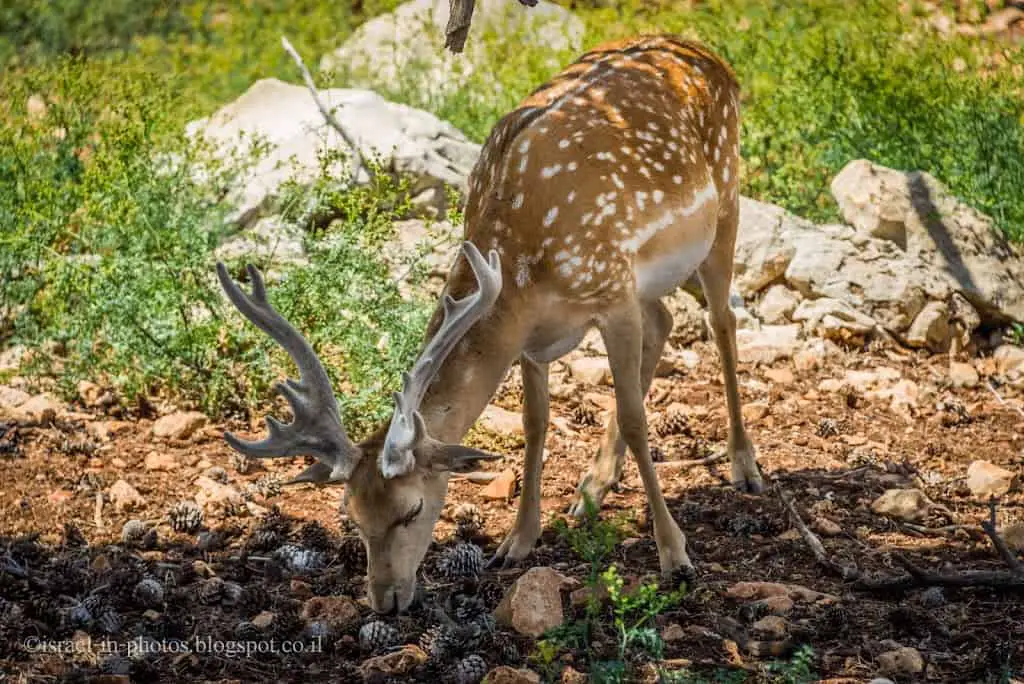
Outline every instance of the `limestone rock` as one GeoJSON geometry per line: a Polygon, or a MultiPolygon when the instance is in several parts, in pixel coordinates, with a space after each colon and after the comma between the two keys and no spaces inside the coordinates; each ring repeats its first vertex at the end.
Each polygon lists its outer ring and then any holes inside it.
{"type": "Polygon", "coordinates": [[[201,413],[193,411],[189,412],[176,412],[161,417],[154,424],[152,429],[154,437],[178,440],[188,439],[194,433],[206,425],[207,417],[201,413]]]}
{"type": "Polygon", "coordinates": [[[979,374],[971,363],[952,361],[949,367],[949,378],[952,385],[958,388],[971,388],[977,386],[980,380],[979,374]]]}
{"type": "Polygon", "coordinates": [[[1002,344],[993,352],[993,359],[995,360],[997,372],[1001,375],[1009,376],[1018,375],[1024,375],[1024,348],[1009,344],[1002,344]]]}
{"type": "Polygon", "coordinates": [[[399,284],[400,293],[407,298],[426,290],[432,296],[439,295],[443,289],[446,277],[458,254],[461,242],[459,231],[449,221],[428,221],[421,219],[408,219],[393,223],[394,236],[387,241],[381,251],[381,255],[389,267],[390,273],[397,280],[413,268],[427,279],[423,286],[412,288],[405,278],[399,284]]]}
{"type": "Polygon", "coordinates": [[[606,357],[581,357],[572,360],[569,364],[569,369],[572,376],[579,381],[591,385],[612,385],[612,374],[606,357]]]}
{"type": "Polygon", "coordinates": [[[31,425],[44,424],[49,423],[65,413],[64,405],[52,396],[46,394],[42,394],[31,397],[10,411],[19,422],[31,425]]]}
{"type": "Polygon", "coordinates": [[[876,657],[876,663],[879,669],[883,674],[905,676],[921,674],[925,668],[925,663],[921,654],[917,649],[910,647],[900,647],[900,648],[885,652],[876,657]]]}
{"type": "MultiPolygon", "coordinates": [[[[304,187],[320,176],[322,155],[349,150],[342,136],[327,125],[306,87],[270,78],[257,81],[242,95],[207,118],[188,123],[187,136],[209,142],[218,158],[250,154],[259,139],[262,152],[245,175],[227,189],[229,202],[237,208],[231,220],[242,227],[253,224],[277,197],[282,185],[289,179],[304,187]]],[[[328,89],[319,91],[323,101],[346,126],[364,158],[379,158],[384,171],[412,176],[411,193],[447,183],[464,192],[469,173],[479,154],[479,146],[469,141],[459,130],[424,111],[388,101],[370,90],[328,89]]],[[[328,170],[339,176],[351,162],[339,160],[328,170]]],[[[204,169],[196,167],[195,174],[201,179],[204,169]]],[[[355,181],[366,182],[365,172],[355,181]]]]}
{"type": "Polygon", "coordinates": [[[511,628],[520,634],[536,638],[540,636],[546,631],[562,624],[564,617],[562,606],[561,592],[569,583],[566,577],[551,568],[545,567],[535,567],[528,570],[509,588],[495,612],[495,617],[498,622],[511,628]]]}
{"type": "Polygon", "coordinates": [[[986,499],[990,497],[1000,497],[1010,492],[1013,487],[1016,477],[1015,473],[987,461],[975,460],[969,466],[967,470],[967,486],[975,497],[986,499]]]}
{"type": "Polygon", "coordinates": [[[427,662],[429,655],[417,646],[407,644],[399,650],[382,655],[369,658],[359,667],[364,678],[379,677],[396,677],[410,674],[413,670],[427,662]]]}
{"type": "Polygon", "coordinates": [[[523,435],[523,418],[521,413],[508,410],[490,403],[482,413],[479,419],[481,425],[491,432],[503,435],[523,435]]]}
{"type": "Polygon", "coordinates": [[[788,631],[788,626],[785,619],[776,615],[770,615],[757,620],[751,627],[754,632],[762,637],[770,639],[781,639],[785,637],[788,631]]]}
{"type": "Polygon", "coordinates": [[[926,518],[935,505],[924,492],[918,489],[888,489],[871,504],[872,511],[879,515],[883,515],[911,522],[917,522],[926,518]]]}
{"type": "Polygon", "coordinates": [[[527,669],[517,669],[510,666],[500,666],[491,670],[486,676],[484,680],[487,684],[540,684],[541,680],[539,675],[531,670],[527,669]]]}
{"type": "Polygon", "coordinates": [[[481,69],[486,69],[494,58],[494,45],[513,41],[517,50],[526,50],[546,60],[552,70],[560,68],[565,59],[558,52],[576,53],[580,48],[584,30],[583,24],[572,12],[546,0],[541,0],[526,11],[516,0],[498,0],[477,5],[473,17],[472,31],[461,54],[452,54],[443,47],[445,28],[449,18],[449,3],[445,0],[413,0],[398,6],[394,12],[380,15],[363,24],[338,48],[321,59],[321,70],[339,72],[348,82],[367,87],[395,87],[414,75],[417,92],[436,97],[464,88],[467,77],[481,69]]]}
{"type": "Polygon", "coordinates": [[[707,339],[708,333],[704,308],[694,296],[684,288],[680,288],[662,299],[673,318],[673,326],[668,340],[676,347],[685,347],[695,342],[707,339]]]}
{"type": "Polygon", "coordinates": [[[144,468],[148,471],[171,471],[176,470],[182,465],[172,454],[161,451],[150,451],[146,456],[144,462],[144,468]]]}
{"type": "Polygon", "coordinates": [[[755,362],[766,364],[770,364],[781,359],[791,357],[799,346],[799,334],[800,326],[795,324],[781,326],[775,325],[762,326],[761,330],[737,330],[737,345],[739,360],[746,363],[755,362]]]}
{"type": "Polygon", "coordinates": [[[827,297],[803,301],[792,314],[792,320],[804,323],[806,331],[824,338],[837,340],[862,339],[869,337],[877,324],[873,319],[857,311],[844,301],[827,297]]]}
{"type": "Polygon", "coordinates": [[[265,217],[256,221],[254,225],[224,241],[215,251],[215,258],[222,260],[230,260],[244,258],[252,260],[257,259],[270,266],[263,269],[268,272],[281,265],[304,265],[308,263],[303,238],[303,232],[298,226],[287,224],[277,217],[265,217]]]}
{"type": "Polygon", "coordinates": [[[909,346],[919,348],[928,348],[936,352],[947,350],[950,339],[950,332],[949,322],[950,314],[948,306],[944,302],[933,301],[927,303],[920,313],[916,316],[905,336],[905,341],[909,346]]]}
{"type": "Polygon", "coordinates": [[[920,171],[904,172],[877,165],[862,159],[850,162],[833,180],[831,188],[845,219],[864,235],[890,241],[910,256],[916,257],[933,270],[946,272],[953,288],[980,309],[983,317],[996,316],[1024,322],[1024,251],[1008,241],[991,219],[954,198],[944,186],[928,174],[920,171]]]}
{"type": "Polygon", "coordinates": [[[136,488],[124,480],[119,478],[108,490],[107,494],[117,510],[119,511],[133,508],[144,505],[145,501],[136,488]]]}
{"type": "Polygon", "coordinates": [[[781,284],[774,284],[767,289],[757,307],[757,313],[763,322],[769,324],[784,324],[790,322],[792,314],[800,303],[800,294],[781,284]]]}
{"type": "Polygon", "coordinates": [[[32,396],[19,389],[5,385],[0,385],[0,411],[4,411],[16,408],[26,403],[32,396]]]}

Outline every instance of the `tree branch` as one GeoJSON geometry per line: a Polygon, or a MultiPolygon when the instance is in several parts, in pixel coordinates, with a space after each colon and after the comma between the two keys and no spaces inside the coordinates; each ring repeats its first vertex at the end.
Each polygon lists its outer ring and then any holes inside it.
{"type": "Polygon", "coordinates": [[[301,71],[304,81],[325,121],[335,130],[339,133],[351,150],[353,158],[353,179],[358,180],[359,172],[365,170],[369,178],[373,180],[373,173],[363,162],[360,150],[354,138],[327,107],[321,98],[312,76],[298,52],[283,34],[281,39],[283,47],[293,59],[301,71]]]}
{"type": "MultiPolygon", "coordinates": [[[[453,53],[458,54],[463,52],[470,28],[475,7],[475,0],[449,0],[449,18],[445,31],[445,43],[444,47],[453,53]]],[[[519,0],[520,4],[532,8],[538,4],[538,0],[519,0]]]]}
{"type": "Polygon", "coordinates": [[[989,519],[981,523],[982,528],[991,541],[996,551],[1013,573],[1018,574],[1024,573],[1024,567],[1017,558],[1015,553],[1010,549],[997,530],[996,520],[997,504],[995,499],[991,499],[989,503],[990,514],[989,519]]]}

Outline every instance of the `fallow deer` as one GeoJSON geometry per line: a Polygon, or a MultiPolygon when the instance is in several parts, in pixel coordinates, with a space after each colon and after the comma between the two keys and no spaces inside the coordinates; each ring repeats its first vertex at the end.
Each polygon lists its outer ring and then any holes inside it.
{"type": "Polygon", "coordinates": [[[413,600],[417,570],[425,555],[446,496],[449,475],[495,456],[459,445],[517,359],[521,366],[525,441],[524,481],[516,522],[490,562],[515,562],[529,555],[541,532],[540,489],[543,450],[549,418],[548,365],[577,347],[587,331],[596,326],[606,346],[617,401],[601,445],[581,483],[573,513],[581,514],[584,496],[600,503],[620,477],[626,448],[634,455],[651,510],[661,570],[692,569],[683,534],[667,507],[649,451],[644,401],[673,321],[662,300],[696,272],[703,290],[723,371],[729,424],[728,447],[733,483],[754,494],[763,488],[754,450],[742,420],[736,368],[735,318],[728,304],[738,217],[738,85],[730,66],[699,43],[658,34],[597,46],[533,93],[493,127],[469,180],[462,250],[452,265],[443,295],[427,327],[425,345],[394,399],[393,419],[357,445],[347,437],[326,372],[308,342],[269,305],[259,272],[249,267],[253,296],[245,295],[218,263],[221,283],[238,310],[290,352],[301,376],[277,386],[293,407],[294,422],[286,425],[268,417],[269,437],[256,443],[225,435],[232,448],[254,457],[314,456],[318,461],[289,482],[343,483],[347,514],[358,528],[368,553],[367,592],[373,610],[384,613],[405,610],[413,600]]]}

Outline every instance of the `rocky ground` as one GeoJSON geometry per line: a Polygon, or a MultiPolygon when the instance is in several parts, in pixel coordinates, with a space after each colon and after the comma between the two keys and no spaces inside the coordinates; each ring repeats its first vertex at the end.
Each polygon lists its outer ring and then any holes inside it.
{"type": "MultiPolygon", "coordinates": [[[[146,681],[172,677],[194,681],[408,681],[477,681],[487,669],[508,665],[490,681],[537,681],[519,668],[573,674],[590,668],[581,650],[566,649],[546,668],[534,658],[536,629],[582,616],[588,566],[550,525],[570,504],[576,483],[599,442],[612,393],[600,356],[577,356],[553,373],[553,420],[543,484],[546,531],[531,560],[511,570],[476,572],[473,544],[491,553],[514,521],[521,450],[515,369],[471,435],[471,442],[499,449],[507,458],[490,466],[499,476],[487,484],[457,479],[422,573],[424,599],[411,615],[374,621],[363,599],[361,546],[339,519],[340,490],[280,489],[278,480],[300,470],[300,460],[264,467],[237,460],[221,438],[224,427],[245,432],[253,426],[211,424],[200,414],[170,414],[154,421],[106,411],[103,391],[83,385],[81,405],[66,406],[12,387],[0,388],[0,473],[5,484],[0,499],[0,628],[3,672],[36,680],[146,681]],[[276,651],[229,653],[230,643],[268,644],[273,638],[276,651]],[[489,617],[507,593],[515,594],[493,620],[489,617]],[[460,662],[458,649],[483,657],[460,662]],[[451,631],[445,620],[476,630],[451,631]]],[[[709,674],[723,667],[755,680],[804,645],[813,648],[812,670],[823,680],[863,682],[880,675],[899,681],[1008,681],[1024,672],[1024,606],[1019,575],[1015,590],[991,586],[937,587],[906,572],[1009,571],[981,527],[997,495],[996,526],[1010,548],[1024,548],[1024,495],[1015,479],[1024,463],[1024,392],[1003,381],[1014,362],[1009,352],[950,368],[947,357],[881,347],[847,352],[811,339],[791,358],[740,366],[745,412],[772,490],[761,496],[740,495],[728,486],[726,463],[686,464],[721,451],[726,430],[724,400],[714,345],[702,340],[668,356],[647,400],[661,479],[700,572],[680,604],[657,615],[666,668],[709,674]],[[816,560],[780,495],[788,495],[834,565],[858,566],[865,577],[845,581],[816,560]],[[903,578],[888,588],[873,586],[887,578],[903,578]]],[[[620,492],[610,494],[602,517],[620,522],[626,532],[611,557],[628,584],[654,577],[658,566],[635,465],[628,463],[620,492]]],[[[595,635],[597,657],[614,657],[616,636],[604,622],[595,635]]],[[[636,661],[632,678],[654,682],[652,666],[636,661]]]]}

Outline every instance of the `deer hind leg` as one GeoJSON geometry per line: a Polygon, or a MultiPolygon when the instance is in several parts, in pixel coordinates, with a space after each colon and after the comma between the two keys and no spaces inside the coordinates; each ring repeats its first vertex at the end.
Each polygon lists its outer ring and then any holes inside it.
{"type": "MultiPolygon", "coordinates": [[[[607,421],[603,440],[594,457],[591,467],[581,480],[578,489],[578,496],[571,509],[571,514],[581,518],[586,511],[585,500],[588,496],[596,506],[600,506],[608,492],[616,486],[621,477],[627,445],[618,428],[617,411],[613,411],[607,421]]],[[[643,343],[641,365],[641,385],[642,395],[646,396],[654,377],[655,370],[673,325],[671,313],[659,299],[643,303],[643,343]]]]}
{"type": "Polygon", "coordinates": [[[522,492],[513,529],[501,544],[489,562],[491,567],[501,562],[503,567],[527,557],[534,547],[541,534],[541,478],[543,466],[543,453],[549,419],[549,364],[535,362],[524,354],[520,358],[523,387],[523,422],[525,437],[525,459],[522,492]]]}
{"type": "Polygon", "coordinates": [[[729,422],[728,455],[730,459],[732,484],[739,490],[751,493],[761,493],[765,487],[756,460],[756,452],[744,426],[738,387],[737,370],[736,322],[734,313],[729,305],[729,293],[732,277],[736,224],[739,210],[729,212],[719,219],[716,240],[708,257],[698,269],[698,273],[709,311],[712,330],[719,353],[723,371],[729,422]]]}
{"type": "Polygon", "coordinates": [[[681,568],[692,571],[693,567],[686,553],[684,535],[670,513],[658,480],[658,476],[650,455],[647,439],[648,429],[644,406],[644,393],[642,385],[642,362],[644,354],[643,304],[637,302],[631,306],[612,315],[600,325],[600,329],[607,351],[615,387],[616,413],[619,433],[636,460],[639,472],[652,513],[654,536],[658,549],[661,570],[666,574],[681,568]]]}

